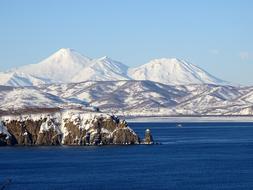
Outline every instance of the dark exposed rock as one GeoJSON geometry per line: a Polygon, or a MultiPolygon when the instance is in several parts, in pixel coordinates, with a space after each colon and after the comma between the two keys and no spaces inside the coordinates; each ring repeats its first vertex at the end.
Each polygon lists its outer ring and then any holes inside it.
{"type": "Polygon", "coordinates": [[[0,134],[0,146],[4,146],[7,145],[7,138],[8,138],[6,134],[0,134]]]}
{"type": "Polygon", "coordinates": [[[65,136],[63,144],[72,145],[79,145],[86,144],[85,142],[85,138],[86,130],[83,129],[78,127],[77,124],[73,124],[75,123],[70,121],[65,123],[65,127],[69,133],[67,134],[69,135],[65,136]]]}
{"type": "Polygon", "coordinates": [[[58,132],[52,129],[47,130],[49,131],[43,131],[43,132],[38,134],[38,138],[36,142],[36,145],[60,145],[61,143],[62,135],[57,133],[58,132]]]}
{"type": "Polygon", "coordinates": [[[115,131],[114,130],[113,137],[113,143],[116,144],[139,144],[140,142],[140,141],[139,137],[128,128],[126,127],[122,128],[120,128],[115,131]]]}

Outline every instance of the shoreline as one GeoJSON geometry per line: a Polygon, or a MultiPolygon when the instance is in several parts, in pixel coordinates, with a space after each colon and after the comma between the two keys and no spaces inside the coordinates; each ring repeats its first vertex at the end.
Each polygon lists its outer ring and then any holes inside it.
{"type": "Polygon", "coordinates": [[[149,122],[153,123],[158,122],[164,122],[181,123],[185,123],[208,122],[232,122],[230,123],[236,122],[253,123],[253,116],[162,116],[164,117],[156,116],[148,116],[144,117],[131,117],[127,118],[126,116],[125,120],[129,123],[136,123],[141,122],[145,123],[149,122]]]}

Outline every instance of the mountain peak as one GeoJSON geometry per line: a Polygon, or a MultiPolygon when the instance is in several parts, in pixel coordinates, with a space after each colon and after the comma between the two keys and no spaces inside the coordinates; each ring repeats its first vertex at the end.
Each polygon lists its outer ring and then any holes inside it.
{"type": "Polygon", "coordinates": [[[185,63],[189,64],[184,60],[176,58],[157,58],[159,59],[155,59],[149,60],[151,61],[146,64],[158,64],[156,63],[163,64],[185,64],[185,63]]]}
{"type": "Polygon", "coordinates": [[[62,48],[57,51],[57,52],[65,54],[68,53],[77,52],[73,49],[69,48],[62,48]]]}
{"type": "Polygon", "coordinates": [[[72,80],[70,79],[75,75],[82,69],[90,64],[91,60],[90,58],[84,56],[73,49],[69,48],[62,48],[47,58],[36,64],[26,65],[17,69],[17,71],[32,75],[39,77],[46,78],[50,79],[54,81],[64,82],[68,82],[72,80]]]}
{"type": "Polygon", "coordinates": [[[67,58],[65,57],[72,57],[74,58],[79,57],[79,58],[81,57],[88,60],[88,61],[92,60],[88,57],[86,56],[84,56],[75,50],[71,48],[62,48],[60,49],[50,56],[49,58],[52,57],[50,58],[54,57],[53,58],[61,57],[65,59],[67,58]]]}
{"type": "Polygon", "coordinates": [[[103,57],[97,59],[100,61],[114,61],[114,60],[107,56],[103,56],[103,57]]]}
{"type": "Polygon", "coordinates": [[[154,59],[147,63],[139,67],[134,68],[129,70],[129,73],[130,77],[136,80],[150,80],[166,84],[174,84],[178,85],[183,84],[202,84],[206,83],[213,84],[223,84],[227,83],[215,77],[198,67],[186,61],[175,58],[162,58],[160,59],[154,59]]]}

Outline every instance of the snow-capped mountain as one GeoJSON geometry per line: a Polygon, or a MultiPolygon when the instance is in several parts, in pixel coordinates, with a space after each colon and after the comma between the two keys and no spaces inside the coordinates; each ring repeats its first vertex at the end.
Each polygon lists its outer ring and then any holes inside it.
{"type": "MultiPolygon", "coordinates": [[[[177,59],[165,59],[167,58],[153,60],[148,63],[136,68],[130,68],[122,63],[107,57],[104,57],[96,59],[91,59],[82,55],[73,49],[63,48],[38,64],[25,65],[19,68],[13,69],[10,71],[15,72],[24,73],[35,77],[47,79],[53,83],[65,83],[89,81],[106,81],[129,80],[149,80],[170,85],[203,84],[212,84],[227,85],[228,83],[211,75],[202,69],[186,61],[177,59]]],[[[13,85],[13,83],[9,83],[3,82],[5,77],[0,76],[0,84],[5,85],[13,85]]],[[[24,86],[21,82],[15,86],[24,86]]]]}
{"type": "Polygon", "coordinates": [[[67,48],[63,48],[58,51],[49,57],[37,64],[26,65],[16,69],[14,70],[18,71],[35,76],[46,78],[50,79],[56,82],[70,82],[73,77],[81,70],[85,67],[89,65],[91,60],[90,58],[84,56],[72,49],[67,48]]]}
{"type": "Polygon", "coordinates": [[[54,83],[49,79],[41,78],[19,72],[13,71],[15,72],[0,72],[0,83],[1,85],[12,86],[16,87],[19,86],[34,86],[43,84],[47,84],[54,83]]]}
{"type": "Polygon", "coordinates": [[[126,80],[130,79],[127,75],[127,73],[128,67],[125,65],[106,56],[101,58],[92,60],[89,66],[88,66],[83,69],[73,77],[71,81],[74,82],[79,82],[92,80],[93,81],[102,81],[121,80],[126,80]]]}
{"type": "Polygon", "coordinates": [[[129,76],[134,79],[137,80],[149,80],[162,83],[165,84],[177,85],[182,84],[225,84],[227,83],[213,76],[205,71],[194,65],[190,63],[183,60],[175,59],[168,59],[164,58],[162,59],[155,59],[139,67],[129,69],[129,76]]]}
{"type": "Polygon", "coordinates": [[[103,112],[113,112],[120,115],[137,116],[147,116],[154,115],[158,116],[201,115],[253,115],[253,87],[232,86],[228,83],[215,77],[198,67],[185,61],[177,59],[159,59],[153,60],[146,64],[135,68],[130,68],[122,63],[107,57],[92,59],[85,57],[71,49],[60,49],[59,51],[43,61],[37,64],[28,65],[6,72],[0,73],[0,84],[5,85],[0,87],[0,114],[7,113],[12,113],[18,110],[22,110],[68,109],[95,110],[98,108],[103,112]]]}

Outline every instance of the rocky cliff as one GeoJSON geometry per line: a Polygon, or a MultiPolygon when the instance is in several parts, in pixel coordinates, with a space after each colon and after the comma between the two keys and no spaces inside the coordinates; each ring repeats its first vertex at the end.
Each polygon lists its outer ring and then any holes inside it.
{"type": "Polygon", "coordinates": [[[140,144],[140,139],[136,133],[131,129],[125,121],[120,121],[116,116],[112,116],[105,114],[93,112],[87,113],[71,110],[73,111],[64,111],[52,113],[34,114],[25,114],[13,116],[2,116],[0,119],[0,146],[9,145],[95,145],[118,144],[140,144]]]}

